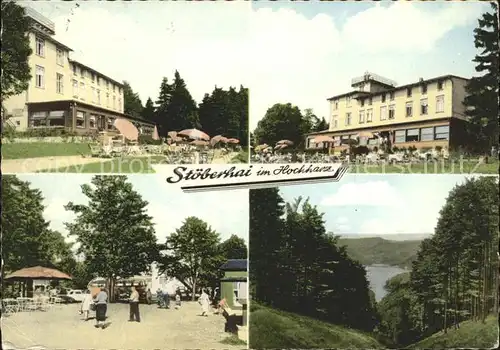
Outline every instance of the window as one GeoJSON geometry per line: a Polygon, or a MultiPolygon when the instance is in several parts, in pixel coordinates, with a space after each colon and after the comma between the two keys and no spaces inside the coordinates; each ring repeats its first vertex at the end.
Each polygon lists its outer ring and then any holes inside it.
{"type": "Polygon", "coordinates": [[[423,115],[427,115],[428,113],[428,103],[427,99],[423,99],[420,101],[421,109],[420,114],[423,115]]]}
{"type": "Polygon", "coordinates": [[[366,112],[366,122],[368,123],[372,122],[373,116],[373,111],[372,109],[368,109],[366,112]]]}
{"type": "Polygon", "coordinates": [[[109,83],[110,82],[106,81],[106,88],[109,89],[109,83]]]}
{"type": "Polygon", "coordinates": [[[97,78],[97,85],[101,86],[100,85],[100,80],[101,80],[99,76],[97,78]]]}
{"type": "Polygon", "coordinates": [[[122,111],[122,101],[120,97],[118,100],[118,109],[121,113],[122,111]]]}
{"type": "Polygon", "coordinates": [[[113,96],[113,109],[116,109],[116,96],[113,96]]]}
{"type": "Polygon", "coordinates": [[[427,84],[423,84],[421,87],[421,90],[422,94],[426,94],[427,92],[427,84]]]}
{"type": "Polygon", "coordinates": [[[369,98],[368,103],[368,105],[372,105],[372,98],[369,98]]]}
{"type": "Polygon", "coordinates": [[[109,93],[106,93],[106,107],[109,107],[109,93]]]}
{"type": "Polygon", "coordinates": [[[345,124],[346,126],[351,125],[351,113],[346,113],[345,124]]]}
{"type": "Polygon", "coordinates": [[[81,99],[84,100],[85,100],[85,84],[84,82],[80,82],[80,91],[81,99]]]}
{"type": "Polygon", "coordinates": [[[96,89],[93,87],[91,88],[92,92],[92,103],[96,103],[96,89]]]}
{"type": "Polygon", "coordinates": [[[31,116],[31,123],[30,123],[32,127],[46,127],[47,125],[47,113],[45,112],[33,112],[31,116]]]}
{"type": "Polygon", "coordinates": [[[80,68],[80,74],[83,79],[85,76],[85,72],[84,68],[80,68]]]}
{"type": "Polygon", "coordinates": [[[421,131],[421,141],[430,141],[434,140],[434,128],[432,127],[428,127],[430,128],[422,128],[421,131]]]}
{"type": "Polygon", "coordinates": [[[61,66],[64,66],[64,51],[61,49],[57,48],[56,51],[56,63],[61,66]]]}
{"type": "Polygon", "coordinates": [[[93,73],[91,73],[91,80],[94,84],[95,80],[95,74],[93,73]]]}
{"type": "Polygon", "coordinates": [[[338,108],[338,101],[334,101],[334,110],[337,110],[338,108]]]}
{"type": "Polygon", "coordinates": [[[48,117],[48,126],[53,127],[64,127],[65,125],[65,111],[50,111],[48,117]]]}
{"type": "Polygon", "coordinates": [[[410,129],[406,130],[406,142],[414,142],[419,141],[419,134],[420,130],[418,129],[410,129]]]}
{"type": "Polygon", "coordinates": [[[72,64],[72,68],[74,76],[75,75],[77,75],[77,68],[75,64],[72,64]]]}
{"type": "Polygon", "coordinates": [[[381,97],[381,102],[384,103],[386,102],[386,94],[383,94],[381,97]]]}
{"type": "Polygon", "coordinates": [[[332,116],[332,128],[337,128],[338,126],[338,119],[336,115],[334,116],[332,116]]]}
{"type": "Polygon", "coordinates": [[[412,117],[413,107],[413,103],[411,102],[407,102],[405,107],[406,109],[406,117],[412,117]]]}
{"type": "Polygon", "coordinates": [[[395,119],[395,105],[390,105],[389,108],[389,120],[391,120],[395,119]]]}
{"type": "Polygon", "coordinates": [[[73,97],[78,97],[78,81],[75,79],[74,78],[72,82],[73,92],[73,97]]]}
{"type": "Polygon", "coordinates": [[[113,84],[113,93],[117,92],[116,91],[116,85],[113,84]]]}
{"type": "Polygon", "coordinates": [[[76,127],[79,128],[85,128],[85,113],[82,111],[77,111],[76,116],[76,127]]]}
{"type": "Polygon", "coordinates": [[[449,138],[449,126],[447,125],[443,126],[441,126],[435,127],[435,135],[434,139],[437,140],[448,140],[449,138]]]}
{"type": "Polygon", "coordinates": [[[359,114],[359,122],[360,124],[365,122],[365,111],[360,111],[359,114]]]}
{"type": "Polygon", "coordinates": [[[101,99],[100,90],[97,90],[97,104],[100,105],[101,103],[101,99]]]}
{"type": "Polygon", "coordinates": [[[351,96],[347,96],[346,99],[346,106],[349,107],[350,107],[351,103],[351,96]]]}
{"type": "Polygon", "coordinates": [[[406,140],[406,131],[404,130],[398,130],[396,131],[395,132],[395,143],[404,143],[406,140]]]}
{"type": "Polygon", "coordinates": [[[56,92],[60,94],[63,94],[64,82],[64,78],[62,74],[58,73],[56,73],[56,92]]]}
{"type": "Polygon", "coordinates": [[[443,89],[443,83],[442,81],[438,81],[437,85],[437,89],[438,91],[442,91],[443,89]]]}
{"type": "Polygon", "coordinates": [[[363,107],[364,105],[364,99],[360,99],[360,106],[363,107]]]}
{"type": "Polygon", "coordinates": [[[394,92],[390,92],[390,100],[394,100],[395,96],[394,92]]]}
{"type": "Polygon", "coordinates": [[[438,95],[440,96],[436,96],[436,113],[440,113],[444,112],[444,95],[438,95]]]}
{"type": "Polygon", "coordinates": [[[94,129],[98,128],[97,127],[97,122],[98,116],[93,114],[91,114],[89,118],[89,128],[94,129]]]}
{"type": "Polygon", "coordinates": [[[110,130],[114,129],[114,120],[116,119],[112,118],[108,118],[108,130],[110,130]]]}
{"type": "Polygon", "coordinates": [[[386,106],[382,106],[380,109],[380,120],[382,121],[387,119],[387,108],[386,106]]]}
{"type": "Polygon", "coordinates": [[[45,53],[45,41],[43,38],[37,37],[36,36],[35,42],[36,50],[36,54],[39,56],[44,57],[45,53]]]}
{"type": "Polygon", "coordinates": [[[407,97],[412,97],[412,88],[410,87],[408,88],[407,89],[407,97]]]}
{"type": "Polygon", "coordinates": [[[37,64],[36,69],[35,81],[37,89],[38,88],[44,88],[44,75],[45,71],[44,67],[38,66],[37,64]]]}

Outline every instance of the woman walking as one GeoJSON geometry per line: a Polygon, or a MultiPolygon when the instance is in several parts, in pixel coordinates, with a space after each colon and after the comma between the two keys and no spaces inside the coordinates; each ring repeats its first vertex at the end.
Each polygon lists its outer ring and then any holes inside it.
{"type": "Polygon", "coordinates": [[[88,321],[90,308],[92,303],[92,296],[89,290],[89,292],[85,294],[84,298],[81,304],[81,314],[85,315],[84,316],[84,321],[88,321]]]}
{"type": "Polygon", "coordinates": [[[202,308],[202,312],[201,316],[208,316],[210,305],[210,300],[208,295],[205,290],[206,289],[202,289],[202,292],[199,298],[199,302],[202,308]]]}
{"type": "Polygon", "coordinates": [[[131,294],[129,298],[130,309],[129,322],[140,322],[139,303],[139,294],[135,287],[133,285],[131,288],[131,294]]]}
{"type": "Polygon", "coordinates": [[[106,326],[105,322],[107,309],[108,295],[106,292],[104,287],[101,287],[99,293],[94,297],[94,301],[96,310],[96,322],[95,327],[104,329],[106,326]]]}

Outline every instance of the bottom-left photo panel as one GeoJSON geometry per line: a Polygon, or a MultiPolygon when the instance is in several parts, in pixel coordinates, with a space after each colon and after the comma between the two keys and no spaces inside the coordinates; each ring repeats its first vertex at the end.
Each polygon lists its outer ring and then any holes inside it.
{"type": "Polygon", "coordinates": [[[2,176],[2,349],[36,348],[45,349],[247,349],[248,250],[249,208],[248,190],[194,193],[184,193],[180,188],[167,184],[162,176],[150,175],[108,176],[80,174],[22,174],[2,176]]]}

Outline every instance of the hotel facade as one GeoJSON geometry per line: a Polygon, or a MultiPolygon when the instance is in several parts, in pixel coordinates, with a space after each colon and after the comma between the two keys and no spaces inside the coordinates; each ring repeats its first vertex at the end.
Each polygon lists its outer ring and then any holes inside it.
{"type": "Polygon", "coordinates": [[[70,57],[72,49],[55,39],[55,26],[52,21],[30,8],[25,7],[26,15],[31,21],[31,28],[28,34],[31,47],[34,53],[28,58],[32,76],[27,90],[20,94],[10,97],[3,102],[4,113],[7,117],[6,123],[18,131],[25,131],[29,129],[63,129],[79,134],[89,134],[105,131],[115,131],[114,122],[117,118],[126,118],[133,122],[142,134],[152,134],[155,125],[147,121],[124,114],[124,92],[122,83],[80,62],[74,60],[70,57]]]}
{"type": "Polygon", "coordinates": [[[372,149],[381,145],[384,139],[399,149],[413,147],[420,149],[440,148],[448,151],[465,145],[467,141],[465,132],[466,124],[465,108],[463,104],[466,93],[465,87],[468,79],[452,75],[441,76],[400,86],[394,82],[372,73],[365,73],[364,76],[353,79],[351,83],[352,91],[329,98],[330,107],[329,130],[308,134],[306,138],[306,148],[313,149],[333,148],[335,152],[349,148],[347,140],[355,138],[359,141],[359,145],[365,145],[372,149]],[[313,140],[320,135],[331,137],[335,141],[327,144],[313,140]]]}

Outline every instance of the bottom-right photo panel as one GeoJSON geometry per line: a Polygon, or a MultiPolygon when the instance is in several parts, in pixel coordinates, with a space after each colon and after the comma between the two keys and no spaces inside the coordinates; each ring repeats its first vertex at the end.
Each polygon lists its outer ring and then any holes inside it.
{"type": "Polygon", "coordinates": [[[340,182],[250,190],[249,276],[250,285],[249,347],[253,349],[374,348],[492,348],[498,344],[499,210],[498,177],[462,175],[361,175],[348,174],[340,182]]]}

